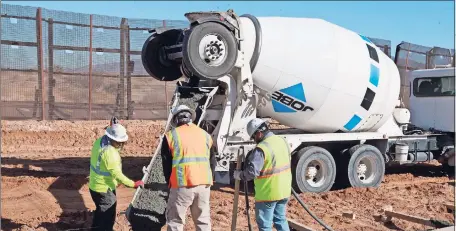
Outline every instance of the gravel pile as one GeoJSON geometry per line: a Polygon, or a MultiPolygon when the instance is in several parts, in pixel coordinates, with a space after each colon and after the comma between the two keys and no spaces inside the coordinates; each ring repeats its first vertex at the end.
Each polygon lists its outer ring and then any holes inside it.
{"type": "MultiPolygon", "coordinates": [[[[160,150],[152,163],[151,171],[145,183],[145,187],[140,189],[137,196],[131,205],[129,218],[132,229],[136,231],[143,230],[155,230],[159,231],[166,223],[165,213],[169,191],[163,172],[162,160],[160,150]]],[[[197,112],[196,121],[202,113],[199,107],[205,104],[207,97],[202,93],[189,93],[187,92],[180,95],[178,103],[186,105],[197,112]]]]}

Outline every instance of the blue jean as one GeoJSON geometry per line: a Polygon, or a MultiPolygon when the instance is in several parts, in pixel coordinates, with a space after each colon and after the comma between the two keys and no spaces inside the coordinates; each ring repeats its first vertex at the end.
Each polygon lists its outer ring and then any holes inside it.
{"type": "Polygon", "coordinates": [[[286,206],[289,198],[286,198],[278,201],[264,202],[255,202],[255,212],[257,224],[260,231],[272,231],[272,224],[279,231],[289,231],[289,228],[286,216],[286,206]]]}

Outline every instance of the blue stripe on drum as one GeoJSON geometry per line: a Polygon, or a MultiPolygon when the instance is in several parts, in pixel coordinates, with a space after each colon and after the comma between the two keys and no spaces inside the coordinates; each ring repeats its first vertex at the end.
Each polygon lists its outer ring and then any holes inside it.
{"type": "Polygon", "coordinates": [[[379,81],[379,68],[372,64],[370,64],[370,75],[369,82],[376,87],[378,87],[379,81]]]}
{"type": "Polygon", "coordinates": [[[372,43],[369,38],[368,38],[365,36],[359,34],[360,37],[365,41],[372,44],[372,43]]]}
{"type": "Polygon", "coordinates": [[[362,119],[361,117],[355,114],[356,115],[353,115],[351,119],[344,125],[344,128],[349,131],[353,130],[361,121],[362,119]]]}
{"type": "MultiPolygon", "coordinates": [[[[374,45],[370,39],[365,36],[359,34],[360,38],[366,42],[366,48],[368,49],[368,53],[371,61],[370,66],[370,70],[369,81],[373,86],[378,87],[379,84],[380,70],[374,63],[379,63],[377,51],[373,45],[374,45]]],[[[364,110],[368,111],[374,100],[375,96],[375,92],[367,86],[366,92],[362,101],[360,105],[364,110]]],[[[355,113],[350,119],[344,126],[345,130],[352,131],[363,119],[355,113]]]]}

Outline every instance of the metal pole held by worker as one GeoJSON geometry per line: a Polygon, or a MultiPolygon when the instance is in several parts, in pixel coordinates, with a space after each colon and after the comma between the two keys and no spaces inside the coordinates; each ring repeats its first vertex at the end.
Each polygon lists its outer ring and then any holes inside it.
{"type": "MultiPolygon", "coordinates": [[[[237,220],[238,206],[239,192],[240,182],[239,180],[235,180],[235,188],[234,197],[233,210],[231,227],[231,231],[235,231],[236,230],[237,220]]],[[[237,158],[236,169],[236,170],[240,170],[244,155],[244,149],[242,146],[239,150],[237,158]]]]}

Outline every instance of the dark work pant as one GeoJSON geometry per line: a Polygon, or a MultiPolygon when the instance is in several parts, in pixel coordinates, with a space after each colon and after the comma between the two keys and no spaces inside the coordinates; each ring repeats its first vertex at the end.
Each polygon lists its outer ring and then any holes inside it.
{"type": "Polygon", "coordinates": [[[92,198],[96,206],[96,209],[94,213],[92,225],[91,230],[102,231],[112,231],[115,222],[116,216],[116,207],[117,203],[116,198],[116,193],[114,189],[114,191],[108,190],[107,193],[101,193],[93,191],[89,189],[92,198]]]}

